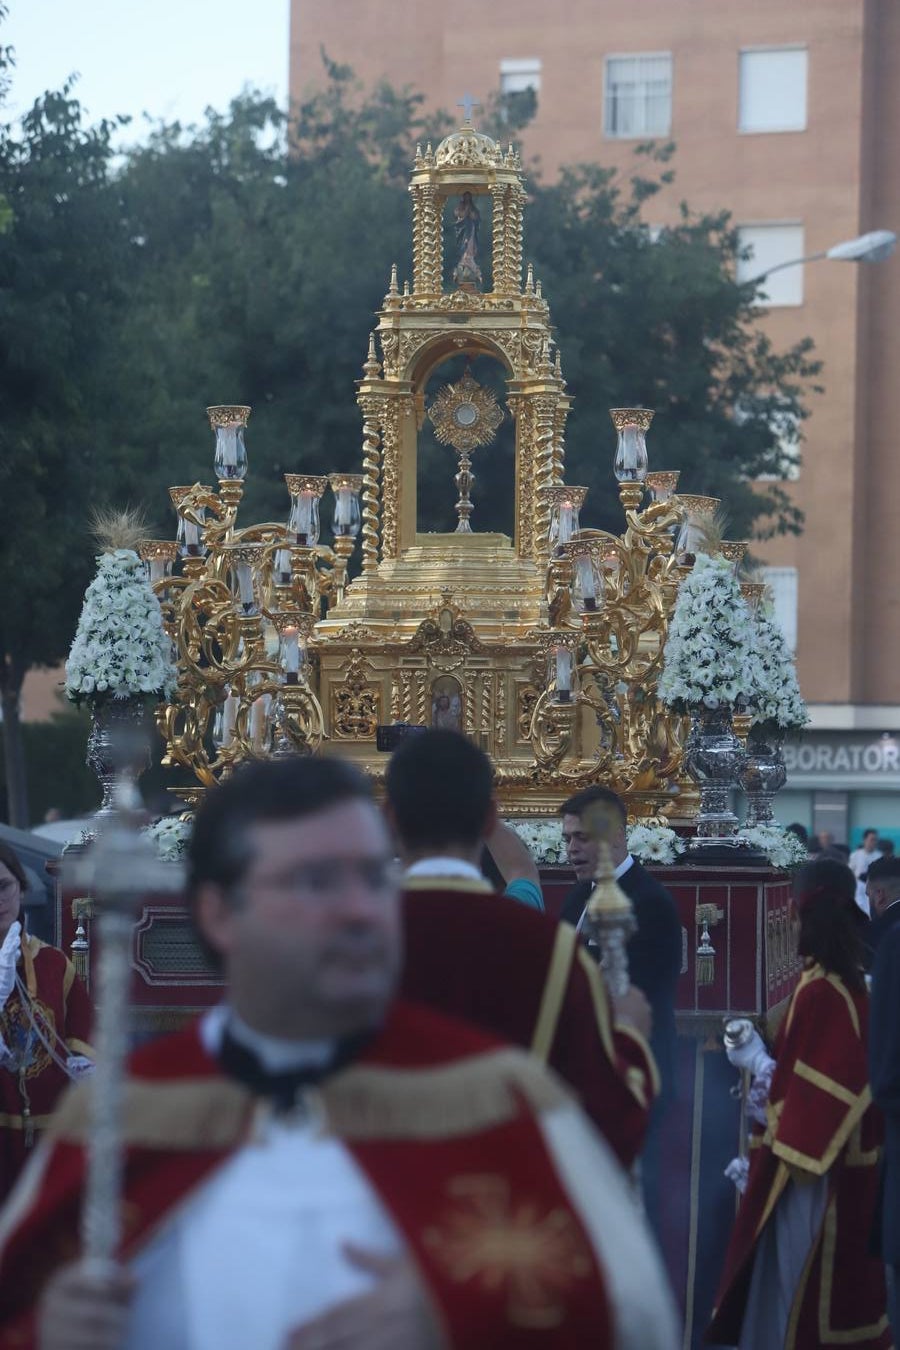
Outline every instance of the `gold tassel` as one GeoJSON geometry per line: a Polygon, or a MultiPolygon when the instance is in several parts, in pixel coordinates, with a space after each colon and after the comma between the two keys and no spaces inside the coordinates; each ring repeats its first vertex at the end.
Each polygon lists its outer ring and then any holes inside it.
{"type": "Polygon", "coordinates": [[[699,943],[696,954],[696,987],[709,986],[714,982],[715,970],[715,949],[711,942],[708,925],[708,921],[704,920],[699,943]]]}

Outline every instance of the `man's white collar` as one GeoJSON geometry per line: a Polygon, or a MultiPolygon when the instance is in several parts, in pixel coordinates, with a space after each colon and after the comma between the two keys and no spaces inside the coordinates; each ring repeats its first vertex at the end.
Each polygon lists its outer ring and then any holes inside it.
{"type": "Polygon", "coordinates": [[[405,872],[405,877],[423,876],[428,877],[461,877],[469,879],[483,880],[482,872],[472,864],[456,857],[433,857],[414,862],[405,872]]]}

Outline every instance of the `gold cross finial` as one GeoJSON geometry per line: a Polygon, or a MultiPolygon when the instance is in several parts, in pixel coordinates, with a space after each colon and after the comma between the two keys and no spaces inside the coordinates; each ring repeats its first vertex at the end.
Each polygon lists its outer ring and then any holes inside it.
{"type": "Polygon", "coordinates": [[[464,109],[464,124],[472,125],[472,115],[473,109],[483,107],[480,103],[474,100],[473,96],[468,93],[464,95],[462,100],[456,104],[464,109]]]}

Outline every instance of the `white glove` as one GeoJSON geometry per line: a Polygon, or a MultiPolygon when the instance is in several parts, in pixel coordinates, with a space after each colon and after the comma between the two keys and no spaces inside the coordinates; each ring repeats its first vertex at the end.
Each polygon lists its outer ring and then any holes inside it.
{"type": "Polygon", "coordinates": [[[93,1061],[88,1056],[77,1054],[70,1054],[67,1059],[66,1064],[66,1070],[69,1076],[73,1080],[77,1080],[81,1078],[86,1077],[93,1073],[95,1066],[93,1061]]]}
{"type": "Polygon", "coordinates": [[[747,1186],[749,1169],[749,1160],[745,1158],[735,1157],[724,1170],[724,1175],[733,1182],[739,1194],[744,1195],[747,1186]]]}
{"type": "Polygon", "coordinates": [[[15,921],[11,925],[0,948],[0,1010],[4,1007],[14,987],[15,982],[16,968],[19,956],[21,941],[21,925],[19,921],[15,921]]]}
{"type": "Polygon", "coordinates": [[[754,1029],[750,1038],[745,1044],[735,1047],[726,1046],[726,1054],[731,1064],[740,1069],[747,1069],[753,1076],[766,1070],[768,1066],[774,1062],[767,1052],[765,1045],[759,1033],[754,1029]]]}

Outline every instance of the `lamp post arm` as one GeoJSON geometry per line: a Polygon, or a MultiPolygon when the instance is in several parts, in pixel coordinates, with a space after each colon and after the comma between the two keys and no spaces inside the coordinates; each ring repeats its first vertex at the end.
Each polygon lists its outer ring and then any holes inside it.
{"type": "Polygon", "coordinates": [[[828,255],[827,251],[821,251],[800,258],[786,261],[767,269],[763,272],[746,280],[742,285],[758,285],[774,273],[784,269],[805,264],[809,262],[825,259],[828,255]]]}

